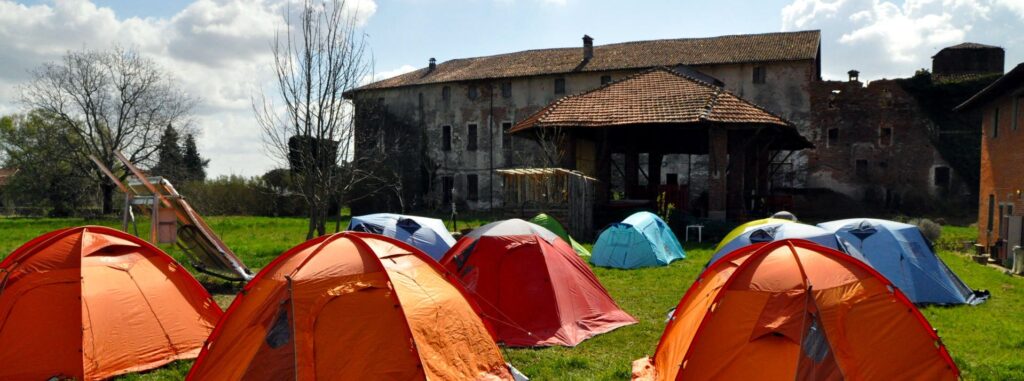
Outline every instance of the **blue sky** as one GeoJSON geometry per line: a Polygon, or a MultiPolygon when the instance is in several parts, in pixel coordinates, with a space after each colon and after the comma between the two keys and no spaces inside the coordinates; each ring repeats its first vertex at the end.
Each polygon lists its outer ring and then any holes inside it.
{"type": "MultiPolygon", "coordinates": [[[[1024,0],[730,0],[708,1],[512,0],[348,0],[348,4],[357,7],[374,56],[377,79],[425,66],[429,57],[445,60],[540,48],[580,46],[583,33],[594,37],[596,44],[641,40],[816,29],[822,30],[822,69],[825,79],[844,79],[847,69],[860,69],[862,80],[911,76],[916,69],[930,67],[930,56],[940,49],[966,40],[1005,47],[1007,70],[1024,59],[1024,0]]],[[[270,45],[281,22],[283,0],[0,0],[0,115],[25,111],[19,101],[19,86],[28,80],[30,70],[72,49],[130,46],[164,66],[189,92],[201,98],[194,122],[202,151],[212,159],[209,174],[259,175],[277,165],[265,154],[250,102],[254,95],[270,89],[270,45]]]]}

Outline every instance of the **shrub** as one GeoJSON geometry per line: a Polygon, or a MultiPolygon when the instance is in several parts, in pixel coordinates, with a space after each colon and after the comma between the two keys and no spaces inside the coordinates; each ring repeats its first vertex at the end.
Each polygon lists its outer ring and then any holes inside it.
{"type": "Polygon", "coordinates": [[[939,224],[929,219],[924,218],[920,219],[912,220],[910,223],[917,226],[925,237],[932,242],[938,242],[942,234],[942,226],[939,224]]]}

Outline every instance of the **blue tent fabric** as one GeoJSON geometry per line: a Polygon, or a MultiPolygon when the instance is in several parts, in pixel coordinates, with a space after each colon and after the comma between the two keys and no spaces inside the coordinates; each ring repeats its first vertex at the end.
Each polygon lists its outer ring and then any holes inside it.
{"type": "Polygon", "coordinates": [[[711,265],[724,256],[736,250],[749,245],[786,239],[801,239],[810,241],[829,248],[841,251],[845,251],[840,245],[835,235],[831,232],[816,226],[799,223],[767,223],[767,224],[750,227],[743,233],[727,243],[712,256],[707,266],[711,265]]]}
{"type": "Polygon", "coordinates": [[[454,245],[455,241],[441,220],[432,218],[384,213],[379,213],[353,217],[347,229],[351,231],[360,231],[383,235],[405,242],[421,250],[436,260],[440,260],[449,249],[454,245]]]}
{"type": "Polygon", "coordinates": [[[887,278],[907,296],[914,304],[940,304],[944,305],[967,304],[978,304],[984,302],[989,296],[986,291],[973,291],[958,277],[954,274],[934,252],[931,244],[923,235],[917,226],[892,221],[875,219],[848,219],[818,224],[824,229],[834,232],[841,245],[850,250],[855,250],[862,255],[861,259],[887,278]]]}
{"type": "Polygon", "coordinates": [[[599,266],[628,269],[636,268],[668,265],[672,261],[685,258],[685,252],[675,235],[665,222],[655,214],[647,212],[637,212],[619,223],[612,224],[601,233],[593,248],[591,259],[592,264],[599,266]]]}

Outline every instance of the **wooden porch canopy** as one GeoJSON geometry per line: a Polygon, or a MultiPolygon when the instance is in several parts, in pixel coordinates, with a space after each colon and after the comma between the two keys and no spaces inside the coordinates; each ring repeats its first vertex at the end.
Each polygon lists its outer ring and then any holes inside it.
{"type": "Polygon", "coordinates": [[[561,98],[515,125],[509,133],[533,132],[538,139],[550,139],[557,136],[562,153],[562,166],[593,176],[607,184],[611,177],[611,153],[625,153],[625,181],[627,198],[652,197],[659,185],[662,156],[666,154],[692,154],[709,155],[709,217],[726,218],[726,211],[741,213],[747,195],[767,193],[769,151],[796,150],[814,147],[790,121],[745,100],[721,87],[691,77],[669,68],[659,67],[613,82],[590,91],[561,98]],[[648,153],[648,189],[639,188],[639,153],[648,153]]]}

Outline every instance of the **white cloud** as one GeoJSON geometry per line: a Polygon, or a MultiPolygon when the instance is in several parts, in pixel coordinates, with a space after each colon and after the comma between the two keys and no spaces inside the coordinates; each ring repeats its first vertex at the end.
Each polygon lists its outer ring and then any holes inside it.
{"type": "Polygon", "coordinates": [[[893,0],[795,0],[782,9],[783,30],[822,29],[823,76],[835,79],[844,77],[843,73],[849,69],[860,69],[863,78],[908,77],[918,68],[931,68],[930,57],[944,47],[967,41],[998,45],[1007,49],[1007,65],[1013,65],[1024,47],[1024,42],[1018,34],[1024,20],[1024,0],[906,0],[901,2],[893,0]]]}
{"type": "MultiPolygon", "coordinates": [[[[55,60],[70,49],[102,49],[117,45],[134,48],[158,62],[178,79],[187,92],[203,99],[197,111],[197,126],[202,132],[198,142],[203,153],[211,159],[210,173],[215,175],[232,173],[250,175],[261,174],[275,164],[263,152],[262,139],[251,110],[251,97],[262,89],[273,91],[270,49],[275,33],[283,24],[283,15],[289,0],[197,0],[170,18],[120,18],[109,8],[97,6],[90,0],[55,0],[51,4],[25,5],[8,0],[0,0],[0,114],[20,111],[17,86],[29,80],[29,71],[43,63],[55,60]]],[[[347,0],[346,9],[362,26],[377,11],[375,0],[347,0]]]]}

